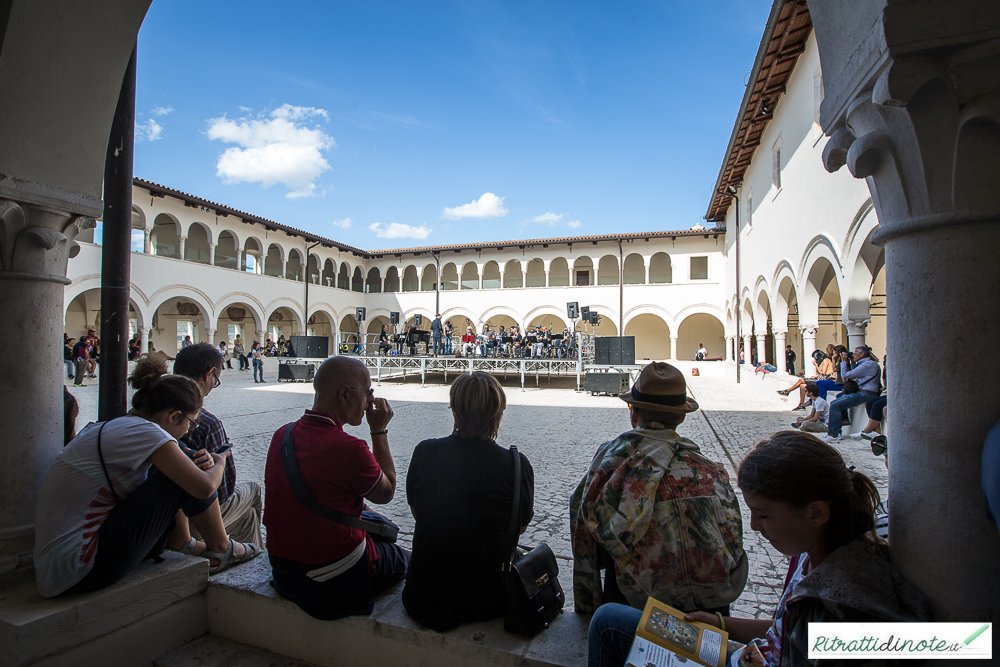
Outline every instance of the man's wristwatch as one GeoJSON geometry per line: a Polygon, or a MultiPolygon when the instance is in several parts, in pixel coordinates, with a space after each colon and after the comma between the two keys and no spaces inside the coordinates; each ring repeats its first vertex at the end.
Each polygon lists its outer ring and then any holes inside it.
{"type": "Polygon", "coordinates": [[[389,433],[387,428],[382,428],[384,429],[369,431],[372,436],[385,434],[389,433]]]}

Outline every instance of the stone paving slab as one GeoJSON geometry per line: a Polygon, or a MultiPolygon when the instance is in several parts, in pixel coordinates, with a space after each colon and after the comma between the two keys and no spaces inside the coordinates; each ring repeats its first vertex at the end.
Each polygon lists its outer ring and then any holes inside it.
{"type": "MultiPolygon", "coordinates": [[[[627,408],[618,398],[575,391],[575,378],[540,378],[540,388],[529,387],[521,391],[519,378],[512,376],[503,381],[509,402],[497,441],[505,447],[515,443],[531,462],[535,471],[535,517],[521,541],[525,543],[547,542],[560,560],[560,580],[567,595],[567,608],[572,609],[572,569],[568,509],[569,498],[588,467],[598,445],[629,429],[627,408]]],[[[756,443],[776,431],[786,429],[798,414],[790,411],[796,402],[783,399],[765,386],[780,385],[779,378],[756,379],[750,373],[739,386],[734,381],[734,369],[716,364],[698,377],[688,377],[689,388],[703,409],[690,415],[678,430],[699,444],[707,457],[724,463],[735,485],[738,462],[756,443]]],[[[222,385],[208,396],[205,406],[223,420],[234,447],[239,479],[263,482],[266,452],[273,432],[301,415],[313,400],[312,386],[304,383],[277,383],[269,371],[267,384],[254,385],[250,372],[225,370],[222,375],[222,385]]],[[[405,382],[385,381],[376,387],[376,394],[389,400],[396,415],[390,425],[390,444],[401,485],[392,503],[378,508],[400,525],[400,544],[409,546],[414,524],[406,502],[403,482],[413,448],[423,439],[447,435],[453,426],[448,406],[448,386],[438,385],[419,386],[419,376],[405,382]]],[[[784,579],[788,561],[750,528],[749,512],[744,508],[744,543],[751,563],[748,587],[733,607],[738,615],[764,618],[772,616],[784,579]]],[[[883,495],[888,484],[883,459],[872,456],[868,443],[846,439],[838,445],[848,463],[871,477],[883,495]]],[[[81,404],[80,426],[97,417],[97,382],[92,386],[72,390],[81,404]]],[[[369,439],[367,426],[346,428],[360,438],[369,439]]]]}

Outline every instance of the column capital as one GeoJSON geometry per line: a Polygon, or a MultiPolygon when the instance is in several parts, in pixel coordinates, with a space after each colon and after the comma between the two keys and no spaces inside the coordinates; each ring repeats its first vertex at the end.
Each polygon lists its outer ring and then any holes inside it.
{"type": "Polygon", "coordinates": [[[140,334],[144,333],[145,334],[147,335],[153,330],[152,327],[146,326],[140,326],[139,329],[140,334]]]}
{"type": "Polygon", "coordinates": [[[776,336],[784,336],[788,333],[788,329],[772,329],[772,334],[776,336]]]}
{"type": "Polygon", "coordinates": [[[800,332],[804,338],[809,338],[814,339],[818,331],[818,325],[805,325],[799,327],[800,332]]]}
{"type": "Polygon", "coordinates": [[[214,248],[216,247],[216,243],[210,242],[208,244],[209,249],[214,248]]]}
{"type": "Polygon", "coordinates": [[[756,339],[759,341],[765,341],[767,336],[767,334],[755,334],[756,339]]]}
{"type": "Polygon", "coordinates": [[[0,278],[6,279],[40,281],[67,285],[71,283],[66,277],[68,259],[76,256],[80,251],[80,246],[75,240],[79,233],[96,226],[95,218],[47,208],[24,202],[0,198],[0,278]]]}
{"type": "Polygon", "coordinates": [[[870,315],[869,317],[859,318],[851,318],[844,322],[845,326],[848,328],[849,332],[856,333],[864,333],[865,329],[872,321],[870,315]],[[856,332],[851,332],[852,328],[856,330],[856,332]]]}
{"type": "Polygon", "coordinates": [[[187,240],[187,236],[182,234],[179,234],[178,237],[179,240],[185,241],[187,240]]]}

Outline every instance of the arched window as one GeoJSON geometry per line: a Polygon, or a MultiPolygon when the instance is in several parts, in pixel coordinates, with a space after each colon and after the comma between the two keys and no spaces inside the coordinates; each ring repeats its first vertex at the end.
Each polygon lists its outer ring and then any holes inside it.
{"type": "Polygon", "coordinates": [[[549,276],[549,286],[570,286],[570,274],[568,262],[564,257],[558,257],[551,262],[549,276]]]}
{"type": "Polygon", "coordinates": [[[185,243],[185,260],[208,265],[210,259],[209,246],[209,239],[207,231],[201,224],[196,223],[191,225],[188,232],[188,237],[185,243]]]}
{"type": "Polygon", "coordinates": [[[651,257],[650,264],[650,273],[649,282],[652,284],[672,283],[672,270],[670,257],[666,253],[658,252],[651,257]]]}
{"type": "Polygon", "coordinates": [[[508,288],[521,288],[523,285],[523,275],[520,260],[512,259],[507,262],[504,270],[503,287],[508,288]]]}
{"type": "Polygon", "coordinates": [[[457,268],[454,263],[448,262],[442,269],[442,276],[441,281],[443,290],[457,290],[459,287],[457,268]]]}
{"type": "Polygon", "coordinates": [[[483,272],[482,289],[496,289],[501,287],[501,278],[497,261],[489,261],[484,267],[483,272]]]}
{"type": "Polygon", "coordinates": [[[373,267],[368,271],[365,287],[365,293],[380,293],[382,288],[380,271],[377,267],[373,267]]]}
{"type": "Polygon", "coordinates": [[[268,249],[267,255],[265,261],[264,273],[269,276],[282,277],[282,268],[281,249],[275,244],[271,244],[268,249]]]}
{"type": "Polygon", "coordinates": [[[624,263],[624,284],[645,284],[645,268],[644,261],[641,255],[634,253],[627,256],[624,263]]]}
{"type": "Polygon", "coordinates": [[[461,289],[479,289],[479,278],[477,265],[473,262],[467,262],[464,266],[462,272],[461,289]]]}
{"type": "Polygon", "coordinates": [[[215,251],[215,266],[231,269],[239,269],[239,254],[236,245],[236,240],[232,233],[228,231],[221,231],[215,251]]]}
{"type": "Polygon", "coordinates": [[[598,284],[603,285],[617,285],[619,281],[618,262],[618,258],[612,255],[605,255],[600,259],[598,273],[598,284]]]}
{"type": "Polygon", "coordinates": [[[402,292],[413,292],[419,290],[419,281],[416,267],[413,265],[409,265],[404,268],[402,282],[402,292]]]}

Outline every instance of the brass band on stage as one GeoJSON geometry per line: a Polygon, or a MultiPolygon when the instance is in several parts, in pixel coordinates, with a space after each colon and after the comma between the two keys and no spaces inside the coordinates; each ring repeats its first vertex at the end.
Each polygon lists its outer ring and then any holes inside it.
{"type": "MultiPolygon", "coordinates": [[[[442,349],[450,350],[449,356],[461,358],[536,359],[575,359],[578,351],[575,338],[566,327],[562,332],[555,332],[551,325],[547,327],[540,325],[530,328],[523,334],[517,326],[512,326],[508,329],[502,326],[495,330],[488,325],[483,325],[482,331],[476,334],[470,325],[462,335],[453,334],[449,345],[442,345],[442,349]]],[[[379,354],[390,354],[410,356],[432,355],[431,332],[418,329],[411,324],[401,332],[393,334],[382,333],[379,337],[379,354]]]]}

